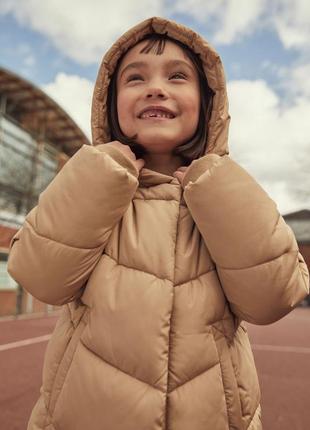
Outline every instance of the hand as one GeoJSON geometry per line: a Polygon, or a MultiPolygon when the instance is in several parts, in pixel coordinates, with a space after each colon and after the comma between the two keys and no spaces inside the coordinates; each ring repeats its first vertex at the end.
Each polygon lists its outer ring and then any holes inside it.
{"type": "Polygon", "coordinates": [[[182,166],[178,168],[173,174],[173,176],[177,178],[181,185],[182,185],[182,181],[187,169],[190,166],[182,166]]]}
{"type": "Polygon", "coordinates": [[[141,158],[137,160],[135,155],[134,153],[129,146],[121,143],[122,142],[117,141],[114,141],[107,143],[104,145],[109,145],[114,147],[120,150],[123,154],[124,155],[131,160],[131,161],[135,166],[138,171],[139,172],[143,167],[145,163],[145,160],[141,158]]]}

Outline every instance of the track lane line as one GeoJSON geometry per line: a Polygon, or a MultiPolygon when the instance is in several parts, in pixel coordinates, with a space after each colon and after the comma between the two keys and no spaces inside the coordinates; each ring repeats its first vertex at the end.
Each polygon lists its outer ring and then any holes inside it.
{"type": "Polygon", "coordinates": [[[286,346],[282,346],[258,344],[253,344],[251,345],[253,350],[261,351],[282,352],[293,353],[310,354],[310,348],[306,347],[300,347],[286,346]]]}
{"type": "MultiPolygon", "coordinates": [[[[282,352],[294,353],[310,354],[310,348],[304,347],[279,346],[273,345],[255,344],[251,344],[253,350],[261,351],[282,352]]],[[[38,343],[47,341],[51,338],[51,334],[47,334],[42,336],[26,339],[19,341],[9,343],[0,345],[0,352],[16,348],[30,345],[38,343]]]]}
{"type": "Polygon", "coordinates": [[[3,351],[16,348],[30,345],[38,343],[47,341],[50,339],[51,335],[52,334],[48,334],[48,335],[39,336],[39,337],[25,339],[20,341],[12,342],[5,344],[0,345],[0,352],[3,351]]]}

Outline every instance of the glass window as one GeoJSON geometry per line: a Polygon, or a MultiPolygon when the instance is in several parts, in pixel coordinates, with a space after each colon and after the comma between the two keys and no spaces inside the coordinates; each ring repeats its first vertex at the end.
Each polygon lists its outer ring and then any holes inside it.
{"type": "Polygon", "coordinates": [[[11,277],[7,271],[7,261],[0,261],[0,290],[3,289],[9,289],[14,290],[17,288],[17,284],[13,278],[11,277]]]}
{"type": "Polygon", "coordinates": [[[48,185],[57,173],[58,165],[58,151],[50,144],[44,141],[37,142],[31,134],[20,128],[6,117],[0,115],[0,210],[5,210],[15,214],[19,214],[26,215],[37,202],[39,195],[48,185]]]}

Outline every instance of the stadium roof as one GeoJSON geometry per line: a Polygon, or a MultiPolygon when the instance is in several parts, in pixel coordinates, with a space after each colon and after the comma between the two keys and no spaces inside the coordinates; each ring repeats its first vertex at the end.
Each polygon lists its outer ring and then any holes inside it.
{"type": "Polygon", "coordinates": [[[32,83],[10,71],[0,67],[0,81],[1,113],[8,115],[25,129],[31,133],[47,140],[58,149],[71,156],[84,144],[90,144],[87,137],[69,115],[52,99],[39,88],[32,83]]]}

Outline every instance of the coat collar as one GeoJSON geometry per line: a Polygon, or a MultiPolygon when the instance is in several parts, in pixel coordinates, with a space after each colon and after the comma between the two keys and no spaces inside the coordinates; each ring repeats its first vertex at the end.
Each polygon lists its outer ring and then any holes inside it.
{"type": "Polygon", "coordinates": [[[172,176],[168,175],[146,168],[142,168],[140,171],[138,180],[140,185],[147,187],[166,183],[176,184],[180,184],[179,183],[178,179],[172,176]]]}

